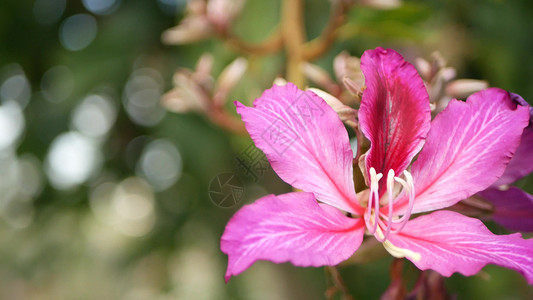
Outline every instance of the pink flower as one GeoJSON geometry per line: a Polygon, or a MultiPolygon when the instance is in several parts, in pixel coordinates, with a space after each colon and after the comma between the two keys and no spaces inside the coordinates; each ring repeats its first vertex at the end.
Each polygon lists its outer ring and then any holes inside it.
{"type": "Polygon", "coordinates": [[[528,107],[515,103],[508,92],[495,88],[487,89],[470,96],[466,102],[454,100],[431,122],[428,95],[416,70],[395,51],[379,48],[365,52],[360,60],[366,83],[358,116],[362,131],[372,144],[364,159],[368,188],[356,196],[353,179],[352,153],[347,132],[337,114],[316,94],[299,90],[294,85],[276,86],[266,91],[250,108],[236,102],[237,109],[256,145],[264,151],[273,168],[284,181],[305,192],[266,196],[239,210],[229,222],[221,239],[221,250],[229,256],[226,280],[250,267],[257,260],[267,260],[277,263],[290,262],[298,266],[335,265],[349,258],[359,247],[365,233],[375,236],[393,256],[407,258],[422,270],[432,269],[447,277],[456,272],[472,276],[487,264],[495,264],[519,271],[533,285],[533,240],[523,240],[520,234],[494,235],[480,221],[454,212],[442,210],[410,218],[414,214],[446,208],[490,186],[501,176],[520,142],[520,137],[529,120],[528,107]],[[407,170],[416,154],[417,158],[407,170]]]}
{"type": "MultiPolygon", "coordinates": [[[[533,195],[529,194],[517,187],[509,187],[507,186],[533,172],[533,108],[529,106],[530,118],[529,124],[523,131],[520,144],[508,165],[503,175],[489,188],[477,194],[479,196],[490,202],[493,208],[492,219],[499,224],[511,230],[527,232],[533,232],[533,195]]],[[[527,105],[527,103],[521,96],[514,94],[510,94],[514,101],[523,105],[527,105]]]]}

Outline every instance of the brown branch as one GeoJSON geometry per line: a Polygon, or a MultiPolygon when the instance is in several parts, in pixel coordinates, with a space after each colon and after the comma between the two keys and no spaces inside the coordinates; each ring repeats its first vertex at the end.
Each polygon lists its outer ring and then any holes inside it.
{"type": "Polygon", "coordinates": [[[344,22],[346,18],[346,14],[350,8],[350,4],[349,4],[344,1],[340,0],[332,1],[332,6],[329,21],[327,25],[322,32],[320,36],[308,42],[304,45],[304,49],[303,56],[306,61],[310,61],[315,59],[319,57],[325,53],[331,46],[337,37],[337,33],[339,28],[344,22]]]}
{"type": "Polygon", "coordinates": [[[287,72],[286,76],[287,80],[293,83],[302,89],[305,84],[305,78],[302,72],[301,66],[303,61],[303,55],[302,51],[305,40],[305,36],[303,20],[303,5],[302,0],[284,0],[282,3],[282,21],[281,26],[282,34],[287,56],[287,72]]]}
{"type": "Polygon", "coordinates": [[[217,108],[213,107],[208,111],[208,116],[211,121],[218,126],[236,134],[242,135],[246,135],[248,134],[245,128],[244,124],[240,119],[233,115],[223,108],[217,108]]]}
{"type": "Polygon", "coordinates": [[[229,32],[225,31],[218,31],[217,34],[218,38],[222,40],[232,48],[239,52],[250,55],[266,55],[274,53],[282,49],[283,43],[282,35],[280,30],[276,29],[273,33],[262,41],[255,44],[249,43],[243,40],[237,36],[229,32]]]}
{"type": "Polygon", "coordinates": [[[339,293],[341,294],[341,299],[346,300],[353,300],[353,297],[351,297],[346,286],[343,281],[341,276],[336,267],[332,266],[326,266],[325,271],[329,283],[326,292],[326,299],[335,299],[335,295],[339,293]]]}

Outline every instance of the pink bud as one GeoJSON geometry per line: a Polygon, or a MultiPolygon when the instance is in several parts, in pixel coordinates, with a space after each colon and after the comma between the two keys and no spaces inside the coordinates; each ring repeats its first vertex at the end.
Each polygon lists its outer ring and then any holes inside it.
{"type": "Polygon", "coordinates": [[[191,74],[190,70],[181,70],[176,72],[173,78],[175,88],[164,94],[161,103],[165,108],[171,111],[181,113],[192,111],[205,112],[207,109],[209,100],[205,98],[206,96],[202,89],[195,81],[190,78],[191,74]]]}
{"type": "Polygon", "coordinates": [[[164,31],[162,35],[162,39],[163,43],[168,44],[176,45],[180,44],[184,44],[196,42],[208,38],[211,34],[211,26],[205,17],[193,16],[185,18],[179,25],[168,29],[164,31]]]}
{"type": "Polygon", "coordinates": [[[247,59],[240,57],[235,60],[224,69],[219,76],[217,82],[215,90],[214,99],[215,104],[219,105],[223,105],[226,100],[229,93],[233,88],[240,80],[244,74],[247,68],[248,64],[247,59]]]}
{"type": "Polygon", "coordinates": [[[302,70],[305,75],[305,76],[318,85],[322,87],[326,88],[331,85],[334,84],[330,76],[327,71],[316,65],[309,63],[306,62],[302,64],[302,70]]]}
{"type": "Polygon", "coordinates": [[[459,79],[451,82],[445,87],[446,92],[450,97],[460,99],[464,99],[475,92],[479,91],[488,87],[488,83],[482,80],[466,79],[459,79]]]}
{"type": "Polygon", "coordinates": [[[391,9],[399,7],[402,3],[401,0],[361,0],[358,2],[362,5],[378,9],[391,9]]]}
{"type": "Polygon", "coordinates": [[[356,122],[356,117],[357,113],[356,110],[342,103],[339,99],[328,93],[322,90],[315,88],[310,88],[306,90],[313,92],[324,100],[339,116],[342,121],[351,126],[355,126],[356,122]]]}
{"type": "Polygon", "coordinates": [[[244,4],[244,0],[209,0],[207,6],[207,17],[211,24],[216,27],[218,31],[224,31],[228,28],[231,23],[239,14],[244,4]]]}
{"type": "Polygon", "coordinates": [[[426,60],[422,58],[416,58],[414,62],[414,64],[417,70],[423,79],[427,81],[431,80],[431,67],[430,63],[426,60]]]}
{"type": "MultiPolygon", "coordinates": [[[[350,56],[347,52],[343,52],[335,57],[334,62],[334,71],[338,81],[340,82],[344,81],[346,84],[345,78],[348,78],[353,85],[354,86],[358,86],[360,87],[364,85],[364,76],[360,68],[360,59],[354,56],[350,56]]],[[[348,87],[349,91],[351,89],[348,87]]]]}

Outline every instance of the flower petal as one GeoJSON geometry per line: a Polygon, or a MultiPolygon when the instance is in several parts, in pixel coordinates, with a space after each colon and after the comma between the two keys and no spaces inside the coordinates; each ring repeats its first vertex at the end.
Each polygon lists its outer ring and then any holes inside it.
{"type": "Polygon", "coordinates": [[[390,234],[388,241],[393,248],[406,249],[409,254],[405,256],[410,260],[421,270],[432,269],[445,276],[451,276],[455,271],[467,276],[473,275],[478,272],[487,264],[494,264],[516,270],[526,277],[528,283],[533,284],[533,239],[526,240],[521,238],[521,234],[517,233],[509,235],[495,235],[490,232],[481,221],[450,211],[440,211],[427,215],[421,216],[408,222],[400,234],[390,234]]]}
{"type": "MultiPolygon", "coordinates": [[[[507,164],[518,146],[523,128],[528,125],[529,115],[527,107],[518,105],[512,101],[508,92],[495,88],[491,88],[476,93],[469,97],[466,103],[456,100],[452,100],[446,109],[439,114],[433,121],[424,148],[412,167],[416,196],[413,213],[433,210],[450,206],[490,186],[502,175],[507,164]]],[[[401,209],[397,209],[397,213],[402,213],[401,209]]],[[[400,202],[405,205],[406,201],[400,202]]]]}
{"type": "Polygon", "coordinates": [[[533,196],[516,187],[511,187],[507,190],[499,190],[494,188],[490,188],[477,194],[494,205],[493,206],[494,211],[492,217],[494,221],[510,230],[528,232],[533,232],[533,196]]]}
{"type": "Polygon", "coordinates": [[[361,68],[364,74],[366,87],[364,91],[359,112],[359,117],[362,131],[371,142],[371,147],[366,157],[366,168],[374,167],[377,173],[387,174],[388,170],[392,169],[398,174],[402,172],[421,148],[430,126],[430,116],[429,97],[422,80],[413,66],[404,60],[402,56],[391,49],[376,48],[378,49],[365,51],[361,59],[361,68]]]}
{"type": "Polygon", "coordinates": [[[277,196],[271,195],[266,196],[249,205],[245,206],[236,213],[229,222],[221,239],[221,250],[228,255],[229,259],[226,275],[226,282],[232,276],[240,273],[249,267],[257,260],[267,260],[277,263],[290,262],[297,266],[312,266],[335,265],[349,258],[361,244],[364,232],[363,220],[359,219],[353,219],[344,215],[337,209],[317,202],[312,193],[290,193],[277,196]]]}
{"type": "Polygon", "coordinates": [[[493,186],[499,186],[503,185],[510,184],[524,177],[533,171],[533,126],[531,125],[524,129],[521,138],[520,144],[509,163],[504,173],[497,182],[494,183],[493,186]]]}
{"type": "Polygon", "coordinates": [[[331,107],[322,99],[312,92],[299,90],[295,85],[289,83],[283,87],[275,85],[254,102],[254,107],[247,107],[236,101],[237,111],[242,117],[247,129],[255,143],[266,155],[276,173],[286,182],[297,188],[314,193],[318,200],[349,212],[360,214],[364,211],[356,201],[353,179],[352,153],[347,132],[339,117],[331,107]]]}

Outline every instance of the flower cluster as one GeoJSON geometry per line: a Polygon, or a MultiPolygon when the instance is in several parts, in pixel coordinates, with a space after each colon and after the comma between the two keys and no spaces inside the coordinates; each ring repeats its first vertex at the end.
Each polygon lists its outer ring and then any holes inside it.
{"type": "MultiPolygon", "coordinates": [[[[268,260],[276,263],[290,262],[298,266],[314,266],[335,265],[349,258],[360,246],[365,235],[374,236],[391,255],[408,259],[421,270],[432,269],[445,276],[458,272],[466,276],[476,274],[487,264],[495,264],[518,271],[533,285],[533,240],[523,239],[520,233],[497,235],[490,232],[481,221],[446,209],[467,198],[481,195],[495,204],[497,214],[505,215],[506,208],[528,207],[531,213],[531,196],[515,188],[502,191],[494,187],[508,184],[532,170],[531,160],[524,166],[524,158],[531,147],[532,108],[519,96],[497,88],[490,88],[474,93],[465,102],[453,99],[432,121],[429,96],[424,82],[415,68],[394,50],[378,48],[364,52],[359,65],[365,80],[357,115],[358,127],[370,143],[370,149],[360,158],[367,188],[357,193],[354,187],[353,155],[347,131],[337,113],[325,100],[312,91],[301,91],[291,83],[266,90],[251,108],[236,102],[237,110],[257,147],[263,150],[275,171],[285,182],[302,191],[278,195],[268,195],[240,209],[229,222],[221,239],[221,250],[229,256],[226,280],[244,271],[258,260],[268,260]]],[[[529,214],[528,226],[501,222],[511,228],[531,229],[531,218],[529,214]]]]}

